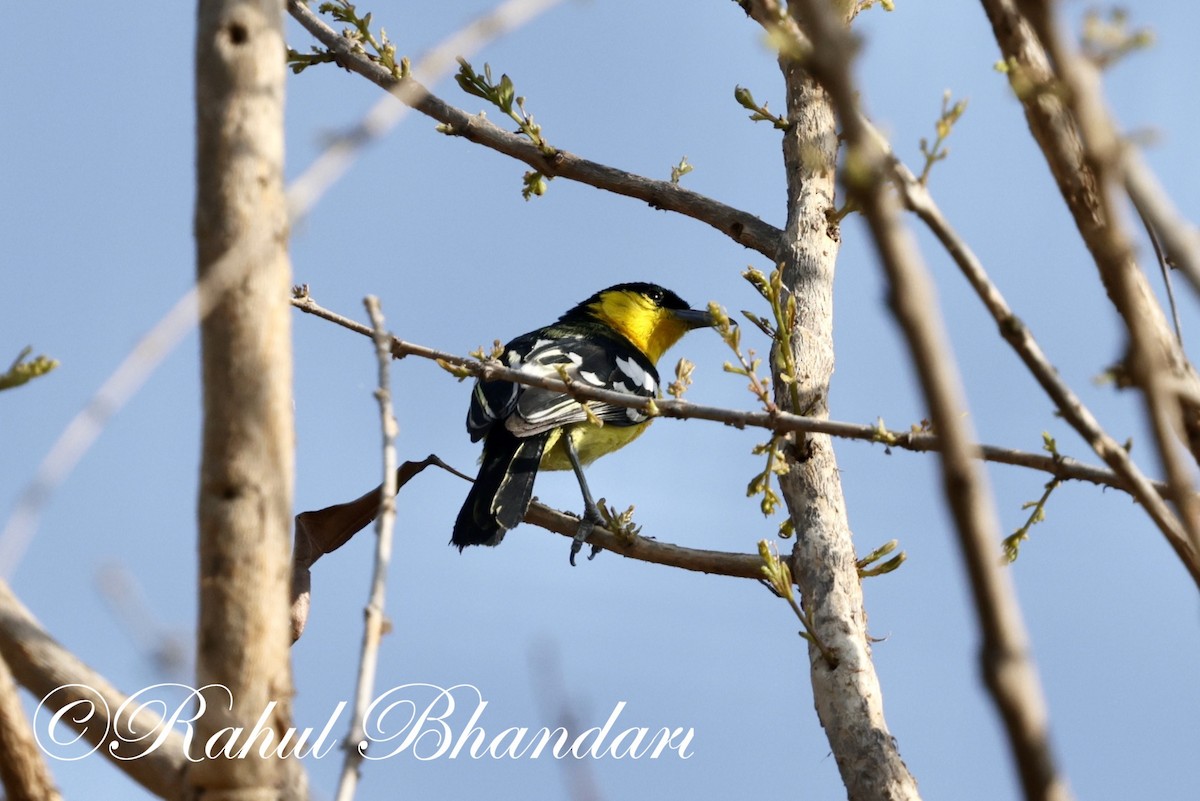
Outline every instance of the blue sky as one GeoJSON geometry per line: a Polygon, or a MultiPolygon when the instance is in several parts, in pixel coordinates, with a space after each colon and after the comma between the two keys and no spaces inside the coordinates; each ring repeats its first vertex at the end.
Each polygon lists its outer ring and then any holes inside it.
{"type": "MultiPolygon", "coordinates": [[[[669,571],[607,554],[571,570],[564,538],[524,526],[497,548],[459,553],[445,545],[466,485],[453,476],[429,470],[401,494],[379,690],[416,682],[476,685],[488,703],[484,728],[555,725],[565,700],[582,726],[598,726],[623,701],[622,725],[694,728],[691,759],[584,761],[393,758],[367,766],[360,798],[568,798],[571,782],[591,781],[602,797],[693,796],[842,797],[841,781],[813,709],[805,648],[789,608],[752,582],[669,571]]],[[[54,36],[15,36],[0,74],[6,117],[0,129],[0,240],[4,245],[0,344],[13,356],[25,343],[62,361],[54,375],[1,398],[0,514],[5,515],[58,433],[138,339],[193,281],[192,8],[133,1],[118,9],[82,3],[45,24],[54,36]]],[[[380,295],[389,326],[401,337],[457,353],[540,326],[600,287],[626,280],[657,280],[697,306],[714,299],[732,310],[760,308],[740,270],[770,265],[702,224],[559,179],[535,202],[520,199],[522,165],[435,130],[415,114],[360,160],[293,232],[293,272],[322,305],[361,319],[363,295],[380,295]]],[[[858,75],[866,108],[912,167],[947,89],[971,102],[931,180],[935,196],[1066,379],[1151,473],[1155,464],[1133,400],[1092,381],[1123,349],[1119,325],[995,61],[999,53],[975,4],[899,1],[896,13],[865,13],[858,75]]],[[[1193,756],[1200,689],[1186,677],[1200,658],[1196,591],[1155,529],[1124,494],[1072,483],[1059,488],[1013,571],[1048,700],[1057,755],[1080,798],[1181,797],[1174,774],[1193,756]]],[[[782,81],[756,27],[730,2],[567,2],[476,57],[511,76],[554,146],[659,179],[684,155],[696,168],[684,185],[782,225],[785,199],[777,132],[748,120],[731,95],[739,83],[781,110],[782,81]]],[[[12,581],[17,592],[56,637],[126,692],[181,675],[163,675],[97,586],[116,567],[134,582],[150,626],[189,641],[195,615],[195,503],[199,429],[197,340],[192,334],[115,419],[53,499],[12,581]]],[[[978,640],[932,457],[843,442],[837,450],[858,552],[898,537],[909,559],[899,572],[866,582],[866,600],[888,723],[926,798],[1010,799],[1018,792],[1002,735],[975,670],[978,640]]],[[[698,422],[658,421],[638,443],[588,469],[592,490],[622,507],[634,503],[645,534],[691,546],[749,552],[776,528],[743,493],[760,460],[749,454],[759,435],[698,422]]],[[[350,499],[379,482],[373,358],[368,340],[301,314],[296,315],[297,511],[350,499]]],[[[1105,76],[1111,104],[1124,129],[1157,132],[1147,157],[1187,217],[1200,219],[1200,165],[1194,151],[1198,14],[1189,4],[1143,2],[1134,21],[1153,26],[1158,41],[1105,76]]],[[[845,226],[837,280],[833,417],[902,428],[925,416],[864,227],[852,216],[845,226]]],[[[1064,453],[1095,462],[1025,373],[948,259],[918,230],[971,398],[970,418],[982,441],[1036,451],[1049,430],[1064,453]]],[[[320,727],[339,701],[351,696],[373,545],[367,533],[316,566],[310,627],[294,650],[297,725],[320,727]]],[[[462,429],[470,390],[431,364],[408,358],[393,369],[402,459],[438,455],[467,471],[478,454],[462,429]]],[[[329,134],[351,126],[379,95],[367,81],[327,65],[288,79],[288,176],[305,168],[329,134]]],[[[382,0],[369,6],[403,53],[415,56],[487,7],[479,1],[431,5],[382,0]]],[[[666,373],[681,354],[698,363],[691,400],[748,409],[755,403],[739,380],[720,371],[728,354],[714,334],[692,333],[661,364],[666,373]]],[[[98,757],[52,766],[67,797],[134,798],[141,791],[98,757]]],[[[1021,525],[1045,478],[1012,468],[989,469],[1004,530],[1021,525]]],[[[579,493],[569,473],[541,476],[536,493],[548,504],[577,512],[579,493]]],[[[337,753],[308,764],[319,798],[332,794],[337,753]]],[[[469,112],[483,107],[445,79],[434,90],[469,112]]],[[[1187,338],[1200,326],[1195,295],[1179,289],[1187,338]]],[[[289,45],[307,50],[307,35],[289,24],[289,45]]]]}

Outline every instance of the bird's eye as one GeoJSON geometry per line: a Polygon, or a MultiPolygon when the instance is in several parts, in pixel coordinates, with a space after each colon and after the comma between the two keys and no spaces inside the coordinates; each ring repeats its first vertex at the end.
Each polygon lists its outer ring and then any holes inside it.
{"type": "Polygon", "coordinates": [[[661,304],[664,298],[664,294],[662,289],[656,288],[649,291],[648,294],[649,298],[656,304],[661,304]]]}

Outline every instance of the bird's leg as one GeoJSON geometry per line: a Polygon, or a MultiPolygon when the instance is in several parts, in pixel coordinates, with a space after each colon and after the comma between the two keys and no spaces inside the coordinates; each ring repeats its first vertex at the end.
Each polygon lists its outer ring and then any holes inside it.
{"type": "MultiPolygon", "coordinates": [[[[590,492],[574,443],[569,431],[564,431],[562,437],[572,468],[578,480],[583,497],[585,506],[584,513],[571,546],[570,557],[570,565],[575,566],[575,556],[581,549],[583,544],[591,533],[594,525],[604,523],[590,492]]],[[[588,559],[592,560],[602,548],[593,544],[588,559]]]]}

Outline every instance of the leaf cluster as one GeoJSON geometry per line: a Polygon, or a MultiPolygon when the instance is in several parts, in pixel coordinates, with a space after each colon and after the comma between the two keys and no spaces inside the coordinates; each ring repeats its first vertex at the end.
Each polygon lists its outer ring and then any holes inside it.
{"type": "MultiPolygon", "coordinates": [[[[792,406],[795,410],[800,408],[799,393],[795,378],[797,367],[791,343],[791,334],[796,321],[795,299],[783,290],[781,271],[775,270],[770,277],[753,268],[748,268],[742,275],[768,302],[771,308],[771,320],[747,311],[742,312],[747,319],[772,339],[772,351],[775,355],[778,376],[787,388],[792,406]]],[[[741,347],[741,331],[716,304],[710,304],[709,310],[716,321],[715,329],[737,357],[737,364],[725,362],[724,371],[748,378],[748,388],[769,414],[780,410],[773,397],[770,380],[757,375],[761,361],[752,349],[743,354],[741,347]]],[[[786,474],[789,468],[784,449],[793,442],[788,434],[773,433],[769,440],[755,445],[751,453],[766,457],[763,469],[752,476],[747,486],[747,497],[760,496],[760,509],[765,517],[770,517],[780,509],[783,500],[775,489],[775,478],[786,474]]],[[[787,538],[794,532],[790,517],[779,526],[779,536],[787,538]]]]}
{"type": "Polygon", "coordinates": [[[765,539],[759,542],[758,547],[762,565],[763,583],[776,595],[787,601],[801,623],[802,629],[799,633],[801,637],[816,646],[830,667],[836,667],[838,663],[836,658],[817,637],[811,613],[798,602],[795,596],[791,571],[788,563],[780,558],[774,545],[765,539]]]}
{"type": "Polygon", "coordinates": [[[687,157],[683,156],[678,164],[671,168],[671,173],[670,182],[675,185],[679,184],[681,178],[694,170],[694,166],[687,162],[687,157]]]}
{"type": "MultiPolygon", "coordinates": [[[[330,15],[333,19],[346,25],[342,32],[342,37],[350,42],[356,51],[384,67],[399,81],[410,77],[410,62],[406,57],[396,61],[397,49],[389,39],[385,30],[381,28],[377,36],[370,28],[373,16],[370,12],[360,16],[355,6],[346,0],[333,0],[322,3],[317,12],[330,15]]],[[[302,53],[289,48],[287,52],[287,64],[296,75],[315,64],[337,62],[336,54],[326,48],[313,46],[310,53],[302,53]]]]}
{"type": "Polygon", "coordinates": [[[0,391],[15,388],[50,372],[59,366],[59,362],[44,355],[39,355],[30,360],[26,360],[32,352],[32,346],[27,346],[21,350],[8,369],[0,375],[0,391]]]}
{"type": "MultiPolygon", "coordinates": [[[[482,75],[476,72],[466,58],[457,58],[460,67],[455,79],[461,89],[468,94],[485,99],[517,123],[517,132],[527,137],[544,156],[554,156],[558,151],[546,141],[542,134],[542,129],[525,107],[525,97],[516,95],[513,80],[506,74],[502,74],[497,82],[493,77],[490,64],[485,63],[482,75]]],[[[532,197],[544,195],[548,187],[548,182],[552,177],[535,170],[526,172],[523,177],[522,197],[529,201],[532,197]]]]}
{"type": "Polygon", "coordinates": [[[945,159],[951,151],[944,145],[954,126],[966,111],[967,103],[965,99],[959,100],[951,105],[952,96],[950,90],[946,90],[943,95],[941,113],[935,123],[936,136],[931,146],[926,138],[921,138],[919,144],[921,153],[925,160],[924,166],[918,180],[923,186],[927,184],[933,166],[938,162],[945,159]]]}
{"type": "Polygon", "coordinates": [[[754,98],[750,90],[739,85],[734,89],[734,98],[742,107],[752,112],[749,118],[753,121],[761,121],[770,122],[776,129],[786,131],[791,127],[791,123],[784,117],[771,113],[766,103],[759,105],[754,98]]]}
{"type": "MultiPolygon", "coordinates": [[[[1012,563],[1017,559],[1021,543],[1028,539],[1030,531],[1033,526],[1045,520],[1045,507],[1052,493],[1062,482],[1061,478],[1053,477],[1044,486],[1044,492],[1038,499],[1024,503],[1021,508],[1032,510],[1023,525],[1003,540],[1002,545],[1005,563],[1012,563]]],[[[1061,459],[1062,455],[1058,452],[1056,441],[1048,432],[1043,432],[1043,450],[1047,451],[1056,459],[1061,459]]]]}
{"type": "Polygon", "coordinates": [[[1128,12],[1121,8],[1113,8],[1105,18],[1098,10],[1093,8],[1085,14],[1081,38],[1082,53],[1099,69],[1107,69],[1134,52],[1151,47],[1155,39],[1153,31],[1145,27],[1135,29],[1131,28],[1128,12]]]}

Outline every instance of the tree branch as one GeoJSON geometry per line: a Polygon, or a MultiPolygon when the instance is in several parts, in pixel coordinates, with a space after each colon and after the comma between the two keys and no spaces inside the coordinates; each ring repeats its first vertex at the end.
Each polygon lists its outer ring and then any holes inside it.
{"type": "Polygon", "coordinates": [[[21,704],[17,686],[9,666],[0,651],[0,752],[5,755],[0,761],[0,782],[3,786],[5,801],[62,801],[62,796],[55,785],[21,704]]]}
{"type": "MultiPolygon", "coordinates": [[[[1200,405],[1189,399],[1200,384],[1134,259],[1132,241],[1122,221],[1117,202],[1117,176],[1121,147],[1113,124],[1102,99],[1097,68],[1068,47],[1055,22],[1050,7],[1037,0],[1017,0],[1015,34],[1004,41],[1011,45],[1019,41],[1030,66],[1018,61],[1019,68],[1043,71],[1060,84],[1064,98],[1057,123],[1068,129],[1072,136],[1055,138],[1055,144],[1073,146],[1068,152],[1045,153],[1050,161],[1077,159],[1092,189],[1085,197],[1067,198],[1078,221],[1086,220],[1080,229],[1110,297],[1129,331],[1130,345],[1125,363],[1133,383],[1140,389],[1160,457],[1179,516],[1175,523],[1183,542],[1193,554],[1200,553],[1200,504],[1196,503],[1187,469],[1175,451],[1174,427],[1178,425],[1184,441],[1189,443],[1195,460],[1200,461],[1200,405]],[[1175,392],[1170,377],[1187,382],[1191,391],[1175,392]]],[[[1171,541],[1178,553],[1181,545],[1171,541]]]]}
{"type": "MultiPolygon", "coordinates": [[[[327,189],[343,175],[355,156],[368,144],[382,136],[399,122],[410,108],[428,91],[416,81],[406,81],[390,90],[393,97],[383,96],[351,130],[333,139],[303,173],[290,184],[288,191],[289,216],[293,223],[307,215],[327,189]]],[[[489,42],[526,23],[559,2],[559,0],[507,0],[455,32],[429,50],[413,68],[413,72],[435,82],[456,65],[455,57],[468,57],[489,42]]]]}
{"type": "Polygon", "coordinates": [[[336,801],[349,801],[353,798],[365,752],[365,741],[361,741],[367,712],[373,698],[380,642],[384,632],[384,616],[388,567],[390,563],[396,513],[395,502],[398,481],[396,470],[396,447],[397,425],[392,406],[390,384],[390,337],[386,330],[378,298],[369,295],[364,302],[372,323],[372,334],[377,362],[378,384],[375,394],[380,408],[383,473],[384,480],[379,490],[376,520],[376,543],[373,572],[368,601],[364,611],[364,628],[356,686],[355,703],[336,797],[336,801]]]}
{"type": "Polygon", "coordinates": [[[856,166],[846,179],[870,227],[879,256],[890,280],[892,309],[908,343],[936,427],[943,439],[942,466],[945,495],[954,518],[984,640],[982,658],[985,679],[1004,722],[1027,799],[1064,800],[1071,797],[1064,779],[1059,775],[1049,743],[1047,711],[1009,574],[1000,567],[993,552],[999,537],[998,524],[986,480],[970,460],[973,436],[963,411],[967,406],[938,310],[933,285],[909,235],[900,224],[894,198],[886,191],[886,154],[860,120],[858,100],[851,76],[852,45],[848,32],[826,4],[818,0],[798,0],[815,50],[812,61],[818,77],[829,90],[840,116],[849,152],[846,160],[856,166]]]}
{"type": "MultiPolygon", "coordinates": [[[[903,431],[800,415],[782,411],[745,411],[692,403],[688,401],[662,398],[653,400],[576,383],[567,385],[555,378],[531,375],[495,362],[484,362],[394,338],[391,345],[394,358],[413,356],[445,363],[483,380],[504,380],[570,394],[578,400],[596,400],[642,411],[666,418],[710,420],[737,428],[752,427],[783,433],[791,432],[825,434],[836,437],[882,444],[889,449],[894,447],[915,452],[939,452],[942,442],[936,433],[925,431],[903,431]]],[[[1036,470],[1064,480],[1077,480],[1130,492],[1129,484],[1116,472],[1083,463],[1069,457],[1059,457],[990,445],[980,445],[972,456],[985,461],[1036,470]]],[[[292,300],[293,307],[365,336],[372,336],[370,327],[325,308],[306,294],[292,300]]],[[[1162,496],[1169,490],[1162,482],[1150,481],[1148,486],[1162,496]]]]}
{"type": "Polygon", "coordinates": [[[1185,503],[1196,503],[1195,491],[1185,485],[1182,490],[1149,480],[1140,470],[1127,450],[1106,432],[1085,404],[1071,389],[1048,360],[1026,325],[1014,314],[974,253],[943,216],[926,187],[890,152],[888,158],[893,181],[907,208],[915,213],[939,240],[963,273],[997,323],[1002,337],[1008,342],[1053,402],[1065,421],[1069,423],[1121,480],[1123,486],[1142,506],[1195,580],[1200,585],[1200,549],[1190,539],[1181,521],[1164,502],[1163,497],[1183,498],[1185,503]]]}
{"type": "MultiPolygon", "coordinates": [[[[852,111],[855,125],[885,153],[892,179],[908,209],[917,214],[948,251],[999,326],[1002,337],[1011,345],[1064,418],[1120,478],[1121,486],[1144,507],[1193,578],[1200,585],[1200,521],[1200,503],[1195,490],[1186,480],[1186,473],[1167,444],[1164,404],[1165,386],[1157,389],[1150,411],[1169,484],[1148,481],[1126,450],[1102,428],[1092,413],[1062,379],[1041,350],[1028,328],[1015,316],[973,252],[946,221],[928,190],[896,155],[885,138],[857,108],[852,111]],[[1183,511],[1176,517],[1162,498],[1173,498],[1183,511]]],[[[751,3],[748,11],[766,30],[789,44],[796,53],[812,53],[812,42],[788,15],[782,14],[774,0],[751,3]]],[[[1189,384],[1176,391],[1195,397],[1189,384]]]]}
{"type": "MultiPolygon", "coordinates": [[[[756,554],[742,554],[681,547],[646,537],[627,537],[597,525],[588,539],[589,543],[633,559],[700,572],[746,578],[762,578],[762,558],[756,554]]],[[[308,570],[321,556],[337,549],[374,520],[380,509],[385,487],[381,485],[356,499],[318,510],[301,513],[297,518],[297,569],[305,575],[306,591],[308,570]]],[[[571,538],[578,532],[579,519],[534,501],[523,521],[571,538]]],[[[419,462],[407,462],[396,471],[396,485],[402,487],[427,466],[436,465],[468,481],[469,477],[455,470],[433,454],[419,462]]],[[[309,604],[306,596],[294,619],[296,638],[302,631],[309,604]]]]}
{"type": "MultiPolygon", "coordinates": [[[[885,722],[882,693],[871,655],[857,561],[833,444],[828,434],[795,435],[783,450],[786,470],[778,479],[797,536],[788,565],[802,596],[802,614],[810,639],[810,676],[816,708],[850,799],[917,799],[920,793],[885,722]]],[[[835,360],[832,341],[834,268],[841,238],[836,219],[835,184],[839,144],[834,110],[827,93],[810,72],[810,48],[799,34],[801,27],[794,3],[789,3],[786,16],[775,0],[754,0],[744,5],[777,45],[786,90],[788,126],[782,142],[787,188],[788,218],[780,249],[781,290],[787,321],[779,326],[771,357],[775,404],[790,412],[820,419],[828,418],[827,397],[835,360]]],[[[839,24],[848,24],[853,12],[841,7],[839,24]]]]}
{"type": "MultiPolygon", "coordinates": [[[[1164,392],[1153,376],[1168,373],[1188,388],[1178,394],[1188,446],[1195,460],[1200,461],[1200,404],[1195,401],[1200,378],[1185,357],[1143,273],[1137,267],[1130,238],[1123,229],[1113,194],[1120,146],[1100,97],[1094,69],[1072,54],[1058,35],[1047,6],[1035,0],[981,0],[1009,69],[1009,75],[1030,127],[1081,235],[1096,264],[1101,281],[1130,334],[1131,347],[1127,363],[1136,384],[1150,397],[1164,392]]],[[[1147,412],[1157,415],[1164,402],[1147,397],[1147,412]]],[[[1189,529],[1200,530],[1200,523],[1185,522],[1189,529]]]]}
{"type": "MultiPolygon", "coordinates": [[[[283,294],[290,281],[287,214],[283,189],[283,105],[285,60],[282,8],[272,0],[200,0],[196,37],[197,186],[195,224],[197,277],[203,303],[213,309],[200,326],[204,423],[197,504],[199,537],[198,584],[197,679],[207,711],[196,720],[196,738],[207,743],[231,726],[239,734],[259,730],[264,712],[272,712],[265,724],[277,739],[290,725],[292,687],[287,624],[288,594],[288,555],[294,459],[290,317],[283,294]],[[213,290],[204,278],[223,268],[238,274],[237,284],[213,290]]],[[[249,758],[233,758],[234,750],[195,762],[187,772],[188,792],[197,799],[260,799],[285,797],[297,791],[283,758],[251,748],[249,758]]]]}
{"type": "Polygon", "coordinates": [[[750,214],[667,181],[654,180],[582,158],[560,149],[548,156],[527,139],[499,128],[482,115],[471,115],[444,102],[411,77],[398,80],[385,68],[356,49],[350,41],[331,28],[300,0],[288,0],[287,9],[298,22],[335,55],[340,65],[365,77],[416,110],[442,123],[450,134],[462,137],[520,161],[549,176],[561,177],[647,202],[652,207],[681,214],[710,225],[740,244],[774,260],[780,234],[778,229],[750,214]]]}
{"type": "Polygon", "coordinates": [[[125,741],[114,736],[119,729],[128,742],[155,742],[165,722],[144,704],[130,705],[128,698],[78,659],[51,636],[13,593],[7,582],[0,580],[0,650],[18,682],[55,712],[70,706],[77,711],[63,718],[116,767],[156,796],[173,801],[184,797],[183,772],[186,764],[183,739],[177,731],[166,731],[159,746],[132,759],[126,758],[120,748],[125,741]],[[80,714],[84,710],[92,712],[90,717],[80,714]],[[123,713],[119,720],[115,716],[119,710],[123,713]]]}

